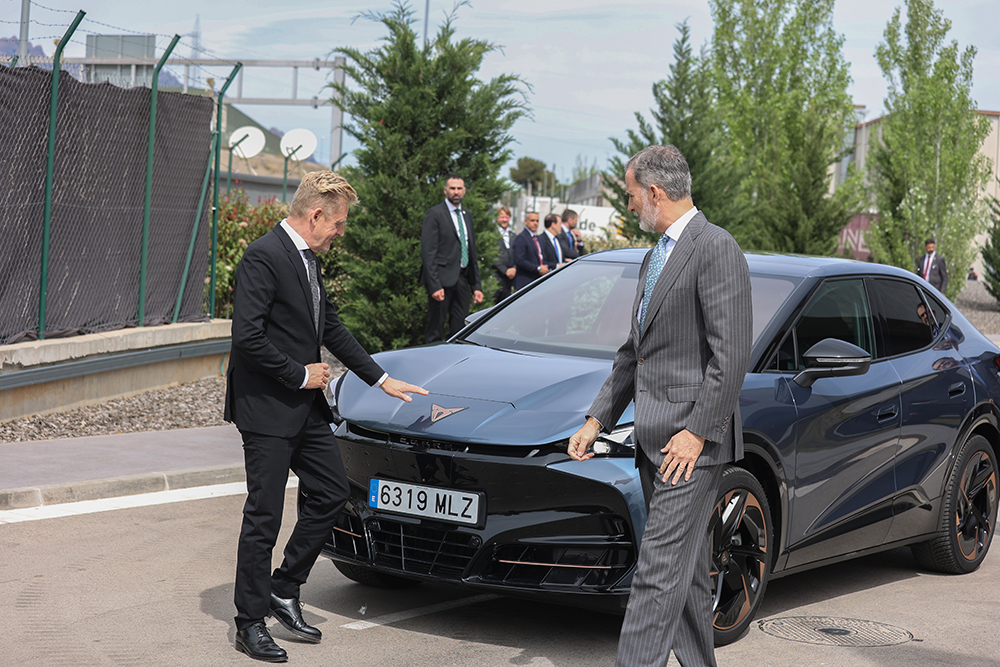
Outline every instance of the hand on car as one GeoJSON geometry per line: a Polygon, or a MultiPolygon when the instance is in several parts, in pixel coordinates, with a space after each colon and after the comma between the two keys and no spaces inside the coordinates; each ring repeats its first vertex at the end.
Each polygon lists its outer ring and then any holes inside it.
{"type": "Polygon", "coordinates": [[[570,437],[567,452],[572,459],[579,461],[584,461],[594,456],[593,451],[588,451],[596,440],[600,433],[601,427],[600,422],[590,416],[580,429],[570,437]]]}
{"type": "Polygon", "coordinates": [[[412,393],[426,396],[429,392],[424,388],[399,380],[387,376],[380,388],[388,395],[410,403],[413,399],[407,394],[412,393]]]}

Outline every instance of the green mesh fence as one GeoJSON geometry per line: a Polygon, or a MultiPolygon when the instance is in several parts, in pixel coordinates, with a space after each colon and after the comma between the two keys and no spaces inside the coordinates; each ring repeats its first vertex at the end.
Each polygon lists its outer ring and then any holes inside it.
{"type": "MultiPolygon", "coordinates": [[[[137,326],[148,128],[151,98],[150,89],[81,83],[63,71],[59,79],[52,208],[44,338],[50,338],[137,326]]],[[[52,72],[35,67],[15,68],[0,66],[0,345],[38,338],[44,205],[51,79],[52,72]]],[[[158,97],[144,326],[172,322],[200,198],[202,181],[208,167],[213,101],[206,97],[161,91],[158,97]]],[[[179,310],[178,321],[207,320],[203,303],[210,238],[210,206],[205,205],[199,222],[194,253],[179,310]]]]}

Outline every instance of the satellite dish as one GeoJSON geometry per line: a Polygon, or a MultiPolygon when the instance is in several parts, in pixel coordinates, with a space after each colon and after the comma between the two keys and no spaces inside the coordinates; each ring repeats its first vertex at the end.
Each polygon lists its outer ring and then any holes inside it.
{"type": "Polygon", "coordinates": [[[265,144],[265,136],[261,130],[254,126],[243,126],[233,131],[229,140],[229,145],[235,155],[241,158],[246,159],[252,158],[261,152],[265,144]],[[233,149],[234,145],[238,143],[240,144],[233,149]]]}
{"type": "Polygon", "coordinates": [[[313,154],[318,144],[315,134],[308,129],[298,128],[287,132],[282,138],[280,144],[281,153],[286,157],[298,161],[304,160],[313,154]]]}

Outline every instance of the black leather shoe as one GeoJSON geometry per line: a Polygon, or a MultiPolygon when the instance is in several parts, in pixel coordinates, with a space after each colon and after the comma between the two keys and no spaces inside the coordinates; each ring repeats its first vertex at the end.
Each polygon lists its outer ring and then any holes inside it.
{"type": "Polygon", "coordinates": [[[259,621],[241,630],[237,630],[235,638],[235,647],[252,658],[268,662],[287,662],[287,653],[273,641],[263,621],[259,621]]]}
{"type": "Polygon", "coordinates": [[[301,605],[297,598],[282,599],[272,593],[270,599],[270,614],[283,626],[290,632],[310,643],[320,643],[322,636],[320,629],[307,625],[301,614],[301,605]]]}

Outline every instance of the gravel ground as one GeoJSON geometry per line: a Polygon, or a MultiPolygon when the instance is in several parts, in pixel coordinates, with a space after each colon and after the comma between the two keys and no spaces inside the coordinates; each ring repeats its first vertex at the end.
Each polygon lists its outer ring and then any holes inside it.
{"type": "MultiPolygon", "coordinates": [[[[147,392],[126,398],[112,400],[99,405],[0,423],[0,442],[19,442],[52,439],[224,425],[225,377],[217,377],[147,392]]],[[[335,377],[345,369],[324,351],[324,360],[331,365],[331,371],[335,377]]]]}
{"type": "MultiPolygon", "coordinates": [[[[33,417],[0,424],[0,442],[11,442],[147,431],[214,426],[222,425],[225,379],[219,377],[140,394],[132,397],[109,401],[103,404],[56,414],[33,417]]],[[[956,300],[956,305],[977,328],[985,334],[1000,335],[1000,306],[986,291],[983,281],[969,281],[956,300]]],[[[336,376],[344,368],[324,351],[324,360],[331,364],[336,376]]]]}

